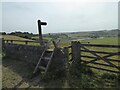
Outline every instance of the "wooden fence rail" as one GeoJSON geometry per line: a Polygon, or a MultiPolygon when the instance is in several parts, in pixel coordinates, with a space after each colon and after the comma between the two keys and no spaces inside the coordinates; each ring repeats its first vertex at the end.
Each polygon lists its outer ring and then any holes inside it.
{"type": "Polygon", "coordinates": [[[84,66],[88,67],[101,70],[107,71],[115,73],[119,73],[120,75],[120,60],[119,56],[120,58],[120,53],[119,48],[120,50],[120,45],[111,45],[95,44],[81,44],[81,43],[77,41],[73,41],[71,44],[71,46],[65,48],[69,49],[66,51],[68,51],[67,54],[68,56],[67,55],[67,60],[70,61],[70,59],[72,59],[72,62],[81,63],[80,65],[86,65],[84,66]],[[103,49],[103,48],[108,49],[108,48],[113,49],[117,50],[115,51],[117,52],[111,51],[107,51],[103,49]],[[101,51],[93,48],[98,48],[100,48],[104,50],[102,51],[101,51]],[[113,56],[117,58],[112,58],[110,57],[114,57],[113,56]],[[71,58],[68,58],[70,57],[70,56],[71,54],[71,58]],[[71,51],[68,50],[71,49],[71,51]],[[87,54],[88,52],[90,54],[87,54]],[[92,47],[92,49],[90,48],[92,47]],[[91,50],[93,49],[95,50],[91,50]],[[85,52],[86,54],[84,54],[85,52]]]}
{"type": "Polygon", "coordinates": [[[3,39],[3,41],[1,42],[7,43],[20,42],[24,42],[25,44],[32,43],[39,43],[39,41],[34,41],[30,40],[32,41],[28,40],[11,40],[3,39]]]}
{"type": "MultiPolygon", "coordinates": [[[[120,48],[120,45],[111,45],[95,44],[81,44],[80,42],[76,41],[72,41],[71,44],[71,46],[66,47],[65,46],[63,50],[66,58],[66,60],[65,60],[68,65],[69,63],[67,62],[74,63],[72,62],[78,63],[82,63],[79,65],[86,65],[84,66],[88,67],[101,70],[107,71],[115,73],[119,73],[120,75],[120,50],[119,52],[120,48]],[[103,48],[115,49],[115,53],[114,51],[109,51],[103,49],[103,48]],[[94,48],[102,48],[103,50],[104,51],[101,51],[94,48]],[[90,53],[88,54],[83,54],[85,53],[90,53]],[[112,58],[113,56],[117,58],[112,58]],[[102,63],[100,62],[101,60],[102,62],[102,63]],[[91,48],[92,46],[92,50],[91,48]],[[110,66],[110,70],[109,68],[110,66]]],[[[28,44],[29,42],[34,43],[39,43],[39,41],[35,41],[23,40],[6,40],[2,39],[2,42],[7,43],[21,42],[25,42],[23,43],[28,44]]]]}

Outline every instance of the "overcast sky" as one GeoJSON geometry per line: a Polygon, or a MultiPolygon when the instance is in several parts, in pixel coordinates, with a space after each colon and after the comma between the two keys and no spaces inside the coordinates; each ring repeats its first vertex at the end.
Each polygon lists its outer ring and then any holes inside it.
{"type": "Polygon", "coordinates": [[[37,20],[40,19],[41,21],[45,21],[49,24],[47,26],[43,26],[42,29],[43,29],[43,33],[48,33],[67,32],[81,31],[106,30],[114,29],[118,28],[118,3],[116,2],[74,2],[3,2],[2,5],[2,31],[10,32],[15,31],[26,31],[34,33],[38,33],[37,28],[37,20]]]}

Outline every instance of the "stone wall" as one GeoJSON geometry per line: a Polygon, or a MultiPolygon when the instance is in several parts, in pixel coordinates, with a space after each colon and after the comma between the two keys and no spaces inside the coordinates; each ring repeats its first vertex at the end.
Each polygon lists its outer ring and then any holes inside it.
{"type": "MultiPolygon", "coordinates": [[[[27,45],[13,44],[7,43],[5,44],[4,45],[4,49],[6,56],[11,57],[9,58],[14,58],[16,60],[22,60],[26,62],[24,63],[28,63],[28,64],[33,66],[35,67],[40,57],[41,56],[44,49],[44,47],[38,46],[31,46],[27,45]]],[[[53,77],[61,77],[65,76],[65,59],[64,54],[61,50],[60,47],[59,49],[55,49],[54,53],[49,69],[48,68],[49,73],[47,74],[49,78],[50,77],[51,79],[51,77],[55,78],[53,77]]]]}
{"type": "Polygon", "coordinates": [[[11,44],[7,43],[5,44],[4,45],[4,50],[6,54],[6,56],[17,59],[25,61],[31,64],[36,65],[44,49],[44,47],[38,46],[23,45],[17,44],[11,44]]]}

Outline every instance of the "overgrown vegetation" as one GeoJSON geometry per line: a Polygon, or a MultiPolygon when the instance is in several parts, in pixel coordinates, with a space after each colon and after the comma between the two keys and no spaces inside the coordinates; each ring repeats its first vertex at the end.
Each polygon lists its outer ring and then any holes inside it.
{"type": "Polygon", "coordinates": [[[118,82],[120,82],[119,75],[118,75],[111,73],[107,72],[109,73],[106,72],[102,73],[97,73],[92,70],[92,69],[85,67],[85,65],[81,65],[81,66],[78,64],[74,64],[76,65],[72,65],[70,68],[69,81],[69,83],[71,87],[82,88],[119,88],[120,83],[118,82]]]}

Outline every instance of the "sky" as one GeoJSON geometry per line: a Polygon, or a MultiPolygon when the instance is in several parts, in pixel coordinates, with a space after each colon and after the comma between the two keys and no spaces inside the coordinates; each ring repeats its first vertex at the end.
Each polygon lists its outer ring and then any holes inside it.
{"type": "MultiPolygon", "coordinates": [[[[8,32],[17,31],[27,32],[38,33],[37,19],[38,20],[39,18],[42,22],[43,21],[47,22],[47,26],[42,26],[42,32],[45,33],[49,33],[68,32],[89,31],[107,30],[116,29],[118,28],[118,2],[63,2],[51,2],[45,1],[47,2],[2,2],[2,31],[8,32]]],[[[1,8],[1,4],[0,6],[1,8]]]]}

